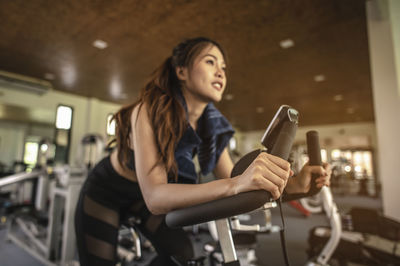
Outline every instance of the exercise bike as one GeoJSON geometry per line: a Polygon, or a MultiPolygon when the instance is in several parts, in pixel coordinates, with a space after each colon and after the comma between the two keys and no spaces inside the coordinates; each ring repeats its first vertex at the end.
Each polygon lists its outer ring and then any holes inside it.
{"type": "MultiPolygon", "coordinates": [[[[324,245],[328,247],[329,240],[333,235],[337,235],[337,244],[330,252],[329,257],[333,259],[328,263],[335,263],[339,265],[352,265],[349,263],[355,263],[358,265],[400,265],[400,250],[397,248],[400,241],[400,223],[385,216],[373,209],[363,208],[352,208],[348,214],[346,214],[342,230],[337,234],[338,228],[334,226],[328,227],[315,227],[310,232],[308,241],[309,245],[308,254],[310,258],[319,253],[324,245]]],[[[329,262],[326,259],[325,263],[329,262]]],[[[320,265],[326,265],[321,263],[320,265]]]]}
{"type": "MultiPolygon", "coordinates": [[[[216,224],[219,241],[223,257],[222,265],[241,265],[238,259],[233,240],[231,229],[231,225],[229,217],[232,217],[259,209],[263,210],[276,207],[281,201],[273,201],[270,192],[261,190],[242,193],[233,196],[216,200],[210,202],[172,211],[166,215],[166,224],[171,227],[182,227],[206,222],[215,220],[216,224]]],[[[269,125],[261,141],[267,152],[287,160],[295,136],[298,120],[298,112],[294,109],[288,106],[282,106],[278,111],[269,125]]],[[[240,175],[260,153],[266,151],[256,150],[244,156],[235,166],[232,172],[232,176],[240,175]]],[[[317,146],[313,145],[311,154],[316,154],[320,153],[317,146]]],[[[288,264],[287,255],[283,247],[287,266],[288,264]]],[[[291,200],[294,196],[287,195],[287,200],[291,200]]],[[[306,195],[295,195],[301,197],[306,195]]],[[[283,230],[280,235],[283,236],[283,230]]],[[[282,237],[282,244],[284,242],[282,237]]]]}

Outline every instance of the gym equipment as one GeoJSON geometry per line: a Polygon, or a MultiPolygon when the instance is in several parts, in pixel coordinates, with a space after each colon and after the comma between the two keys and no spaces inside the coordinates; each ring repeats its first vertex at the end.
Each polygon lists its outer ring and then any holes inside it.
{"type": "MultiPolygon", "coordinates": [[[[308,256],[312,259],[305,265],[328,265],[331,259],[337,260],[340,265],[347,265],[348,262],[359,263],[366,265],[400,265],[400,252],[396,249],[400,238],[400,223],[387,218],[379,214],[374,210],[354,208],[349,213],[341,217],[333,200],[331,190],[327,187],[323,187],[318,195],[322,203],[325,212],[330,222],[330,228],[324,227],[315,227],[310,231],[308,256]]],[[[320,160],[312,163],[315,164],[320,164],[320,160]]]]}
{"type": "MultiPolygon", "coordinates": [[[[332,228],[330,236],[324,247],[317,257],[305,264],[311,266],[314,265],[327,265],[327,263],[331,257],[339,242],[342,231],[341,220],[337,207],[333,200],[332,193],[328,187],[324,186],[320,191],[318,195],[321,199],[323,204],[323,208],[330,222],[331,228],[332,228]]],[[[310,158],[309,163],[311,165],[322,165],[321,155],[320,150],[318,133],[315,131],[308,131],[307,134],[307,142],[309,158],[310,158]]],[[[317,178],[317,176],[313,176],[313,179],[317,178]]]]}
{"type": "MultiPolygon", "coordinates": [[[[344,230],[339,234],[338,245],[333,249],[331,258],[341,265],[347,265],[351,263],[366,265],[400,265],[400,250],[397,248],[400,241],[400,223],[384,216],[377,211],[372,209],[360,208],[353,208],[350,212],[343,217],[343,226],[344,230]]],[[[309,245],[308,255],[312,257],[319,253],[323,246],[327,247],[330,239],[335,233],[335,227],[315,227],[310,232],[308,241],[309,245]]]]}
{"type": "MultiPolygon", "coordinates": [[[[73,263],[76,255],[76,249],[74,223],[74,217],[75,209],[79,195],[80,189],[90,169],[102,156],[104,144],[101,137],[94,135],[87,135],[82,138],[79,154],[78,153],[79,162],[77,167],[72,167],[68,165],[64,165],[53,167],[47,167],[48,149],[43,149],[39,148],[38,159],[37,158],[38,165],[29,173],[24,172],[6,177],[0,178],[0,188],[12,184],[32,181],[36,183],[33,187],[31,202],[36,203],[23,206],[13,207],[7,221],[7,231],[6,238],[29,253],[40,261],[46,265],[65,265],[69,263],[73,263]]],[[[40,143],[43,145],[50,143],[40,143]]]]}
{"type": "Polygon", "coordinates": [[[87,134],[81,139],[81,144],[78,148],[78,154],[76,164],[82,167],[86,167],[90,171],[98,161],[104,157],[105,143],[103,137],[97,134],[87,134]]]}
{"type": "Polygon", "coordinates": [[[312,197],[298,199],[303,207],[304,208],[311,213],[320,213],[323,211],[322,200],[320,196],[320,194],[316,194],[316,195],[312,197]]]}
{"type": "MultiPolygon", "coordinates": [[[[257,210],[263,213],[264,220],[264,224],[246,225],[241,224],[241,218],[243,215],[231,217],[229,218],[232,232],[233,231],[232,237],[234,241],[238,259],[241,265],[250,266],[256,266],[257,264],[256,250],[257,242],[256,236],[259,234],[267,234],[276,233],[281,231],[281,227],[277,225],[272,225],[271,209],[263,209],[261,210],[257,210]]],[[[215,242],[207,243],[204,247],[204,251],[207,253],[209,260],[211,266],[223,264],[223,256],[220,249],[217,229],[215,221],[211,221],[207,223],[208,225],[208,229],[214,241],[215,242]]],[[[271,206],[276,208],[276,203],[271,206]]]]}
{"type": "Polygon", "coordinates": [[[142,260],[142,250],[143,244],[142,246],[141,238],[138,233],[135,225],[140,224],[141,221],[134,216],[128,214],[126,219],[122,220],[121,225],[119,231],[118,243],[117,252],[118,258],[121,263],[128,264],[134,261],[142,260]]]}
{"type": "Polygon", "coordinates": [[[64,166],[52,168],[47,167],[47,149],[39,149],[38,158],[37,160],[38,164],[31,173],[20,173],[0,179],[0,188],[11,184],[32,181],[37,183],[33,187],[32,199],[33,205],[31,204],[13,207],[7,223],[7,231],[6,238],[29,253],[40,261],[46,265],[66,264],[74,259],[75,255],[75,237],[73,223],[74,211],[80,188],[87,171],[82,171],[78,169],[72,169],[68,166],[64,166]],[[47,202],[49,198],[49,207],[47,202]]]}
{"type": "MultiPolygon", "coordinates": [[[[228,218],[237,215],[250,212],[259,209],[266,209],[274,207],[277,205],[273,200],[269,192],[262,190],[246,192],[233,196],[216,200],[206,203],[193,206],[186,208],[173,211],[167,214],[166,219],[167,225],[171,227],[181,227],[216,220],[217,232],[223,256],[223,265],[240,265],[234,245],[230,228],[230,222],[228,218]]],[[[289,106],[285,105],[280,107],[278,111],[269,125],[261,141],[262,144],[267,148],[267,152],[285,159],[287,159],[293,142],[297,127],[298,117],[298,112],[289,106]]],[[[232,176],[240,175],[260,153],[266,151],[256,150],[244,156],[235,166],[232,172],[232,176]]]]}

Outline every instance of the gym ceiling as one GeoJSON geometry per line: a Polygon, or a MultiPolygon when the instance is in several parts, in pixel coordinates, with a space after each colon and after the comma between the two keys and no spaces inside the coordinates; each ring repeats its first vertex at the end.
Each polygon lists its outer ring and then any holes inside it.
{"type": "Polygon", "coordinates": [[[186,37],[207,36],[220,42],[228,54],[228,82],[225,99],[217,106],[236,127],[244,131],[263,129],[281,104],[291,105],[300,111],[300,126],[341,123],[374,121],[365,8],[365,0],[250,0],[140,0],[103,1],[75,0],[71,1],[21,0],[0,0],[0,69],[38,78],[50,78],[54,89],[80,95],[123,104],[134,99],[149,75],[171,52],[172,47],[186,37]],[[95,39],[107,42],[107,48],[99,49],[92,46],[95,39]],[[280,46],[285,40],[290,46],[290,39],[295,45],[285,49],[280,46]]]}

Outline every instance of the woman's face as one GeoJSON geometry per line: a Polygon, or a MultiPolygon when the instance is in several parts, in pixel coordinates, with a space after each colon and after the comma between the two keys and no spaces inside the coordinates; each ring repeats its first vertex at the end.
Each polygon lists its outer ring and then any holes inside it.
{"type": "Polygon", "coordinates": [[[218,102],[221,100],[226,84],[225,66],[224,58],[220,50],[215,45],[210,45],[203,50],[194,60],[192,67],[186,67],[182,68],[183,75],[178,74],[178,77],[182,80],[184,84],[183,88],[189,93],[197,99],[203,102],[218,102]]]}

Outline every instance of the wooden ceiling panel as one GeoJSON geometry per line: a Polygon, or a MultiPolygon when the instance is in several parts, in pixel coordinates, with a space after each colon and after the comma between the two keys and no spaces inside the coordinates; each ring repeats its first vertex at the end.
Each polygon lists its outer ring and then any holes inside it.
{"type": "Polygon", "coordinates": [[[226,93],[233,94],[233,100],[220,102],[217,107],[241,130],[262,129],[280,104],[291,104],[301,112],[301,125],[311,125],[374,120],[373,111],[364,0],[314,0],[284,1],[260,0],[256,1],[234,0],[209,0],[95,1],[52,1],[46,0],[26,1],[20,0],[8,1],[0,0],[0,69],[43,79],[45,73],[53,73],[56,78],[52,82],[55,89],[81,95],[119,103],[129,102],[135,97],[149,75],[171,52],[173,46],[184,38],[199,36],[207,36],[220,42],[227,52],[229,77],[226,93]],[[287,37],[295,41],[295,47],[283,50],[278,44],[287,37]],[[100,51],[91,45],[96,38],[108,42],[108,48],[100,51]],[[314,75],[325,75],[325,82],[314,82],[314,75]],[[342,101],[333,101],[336,95],[341,95],[342,101]],[[257,112],[257,107],[263,107],[263,112],[257,112]]]}

